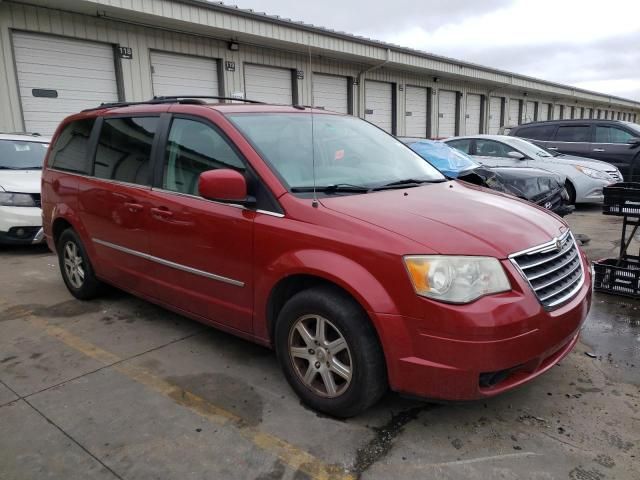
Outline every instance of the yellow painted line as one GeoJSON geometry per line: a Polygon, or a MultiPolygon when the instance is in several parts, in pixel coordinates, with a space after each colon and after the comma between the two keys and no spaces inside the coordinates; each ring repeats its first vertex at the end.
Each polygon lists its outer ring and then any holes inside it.
{"type": "Polygon", "coordinates": [[[259,448],[275,455],[285,464],[295,470],[299,470],[315,480],[352,480],[356,477],[339,466],[327,464],[305,451],[279,438],[248,425],[242,417],[213,404],[205,399],[154,375],[145,368],[123,363],[123,359],[81,338],[59,326],[53,325],[41,318],[33,316],[27,311],[15,313],[24,314],[31,324],[75,350],[112,368],[131,379],[171,399],[180,405],[216,424],[232,426],[243,437],[259,448]]]}

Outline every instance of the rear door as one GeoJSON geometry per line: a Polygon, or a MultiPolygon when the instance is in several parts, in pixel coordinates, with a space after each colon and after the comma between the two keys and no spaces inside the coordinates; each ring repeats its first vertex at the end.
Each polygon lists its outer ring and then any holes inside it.
{"type": "Polygon", "coordinates": [[[149,248],[147,235],[149,213],[151,205],[151,159],[155,152],[159,116],[144,115],[135,117],[127,116],[109,117],[99,120],[101,124],[100,132],[91,176],[78,176],[78,194],[80,215],[85,228],[91,237],[90,241],[95,254],[91,259],[98,264],[96,269],[101,276],[120,287],[146,295],[153,295],[152,283],[149,279],[151,265],[148,259],[149,248]]]}
{"type": "Polygon", "coordinates": [[[149,236],[150,254],[154,259],[154,273],[158,298],[208,321],[243,332],[250,332],[252,327],[253,287],[253,226],[256,212],[240,206],[207,200],[198,195],[198,180],[201,173],[208,170],[227,168],[246,173],[245,161],[219,128],[205,119],[176,115],[171,119],[167,118],[167,126],[159,152],[153,191],[147,220],[149,236]]]}
{"type": "Polygon", "coordinates": [[[587,123],[578,123],[573,122],[567,123],[559,124],[552,141],[548,142],[545,147],[560,153],[582,156],[590,156],[591,126],[587,123]]]}
{"type": "MultiPolygon", "coordinates": [[[[628,129],[617,125],[605,124],[596,124],[593,141],[590,146],[589,156],[596,159],[608,162],[617,167],[621,172],[627,181],[632,181],[629,177],[630,164],[633,158],[639,152],[640,147],[627,144],[630,139],[639,136],[628,129]]],[[[640,173],[640,165],[636,165],[634,175],[634,180],[640,173]]]]}

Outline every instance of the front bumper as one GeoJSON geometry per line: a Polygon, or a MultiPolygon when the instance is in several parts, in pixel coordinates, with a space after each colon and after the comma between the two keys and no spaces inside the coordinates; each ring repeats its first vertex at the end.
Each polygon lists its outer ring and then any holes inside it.
{"type": "Polygon", "coordinates": [[[576,203],[603,203],[604,199],[603,188],[616,182],[611,181],[594,179],[585,175],[583,175],[579,184],[574,185],[576,192],[576,203]]]}
{"type": "Polygon", "coordinates": [[[44,237],[42,229],[42,210],[38,207],[14,207],[0,206],[0,243],[5,244],[27,244],[40,243],[44,241],[44,237]]]}
{"type": "Polygon", "coordinates": [[[554,310],[548,311],[544,309],[522,277],[513,270],[508,269],[514,289],[510,292],[485,297],[467,305],[447,305],[425,299],[425,318],[412,318],[395,315],[377,315],[377,323],[383,327],[380,333],[387,360],[391,389],[408,395],[441,400],[471,400],[489,397],[521,385],[544,373],[568,354],[578,340],[579,330],[589,311],[591,299],[591,278],[589,266],[583,254],[585,280],[579,292],[569,302],[554,310]]]}

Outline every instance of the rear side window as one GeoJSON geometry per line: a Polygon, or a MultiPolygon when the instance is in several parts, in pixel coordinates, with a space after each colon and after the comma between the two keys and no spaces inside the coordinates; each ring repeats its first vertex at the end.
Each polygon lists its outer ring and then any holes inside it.
{"type": "Polygon", "coordinates": [[[606,126],[596,126],[596,134],[595,143],[618,143],[625,144],[630,139],[635,136],[625,130],[616,127],[606,126]]]}
{"type": "Polygon", "coordinates": [[[555,129],[555,125],[541,125],[539,126],[535,126],[520,128],[515,132],[516,136],[529,139],[540,140],[550,140],[552,137],[555,129]]]}
{"type": "Polygon", "coordinates": [[[219,132],[207,124],[193,120],[177,118],[173,120],[169,135],[164,158],[163,188],[169,190],[187,194],[198,195],[198,180],[201,173],[205,171],[217,169],[233,169],[239,171],[244,171],[245,167],[243,162],[219,132]]]}
{"type": "Polygon", "coordinates": [[[480,139],[476,139],[476,155],[480,156],[497,157],[505,158],[508,157],[508,153],[515,150],[515,149],[503,143],[491,140],[480,139]]]}
{"type": "Polygon", "coordinates": [[[88,157],[88,149],[89,139],[95,120],[94,118],[75,121],[65,127],[52,148],[49,163],[49,167],[65,171],[76,173],[86,174],[90,173],[90,161],[88,157]]]}
{"type": "Polygon", "coordinates": [[[560,126],[556,134],[555,140],[563,142],[590,142],[590,126],[572,126],[560,126]]]}
{"type": "Polygon", "coordinates": [[[98,178],[120,181],[133,184],[150,185],[151,149],[159,118],[155,117],[126,117],[124,118],[105,118],[101,130],[97,148],[94,166],[94,175],[98,178]]]}
{"type": "Polygon", "coordinates": [[[466,154],[470,154],[471,152],[471,139],[460,139],[462,140],[447,141],[446,144],[466,154]]]}

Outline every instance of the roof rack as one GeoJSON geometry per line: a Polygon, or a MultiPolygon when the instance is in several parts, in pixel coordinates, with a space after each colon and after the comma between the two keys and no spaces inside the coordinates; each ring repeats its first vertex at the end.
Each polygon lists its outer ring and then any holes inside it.
{"type": "Polygon", "coordinates": [[[264,104],[264,102],[253,100],[235,98],[231,97],[217,96],[210,96],[196,95],[194,96],[184,95],[178,96],[155,96],[151,99],[146,101],[130,102],[112,102],[102,103],[98,106],[82,110],[83,112],[87,112],[109,108],[117,108],[141,105],[168,104],[174,103],[187,104],[203,104],[207,103],[202,99],[211,99],[237,101],[255,104],[264,104]]]}

